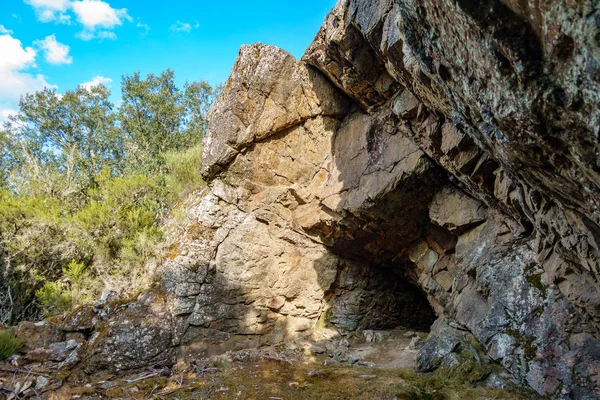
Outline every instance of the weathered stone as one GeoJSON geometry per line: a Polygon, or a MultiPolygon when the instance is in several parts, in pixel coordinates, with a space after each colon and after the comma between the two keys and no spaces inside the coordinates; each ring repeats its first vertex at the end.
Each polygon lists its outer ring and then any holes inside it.
{"type": "Polygon", "coordinates": [[[97,322],[96,314],[93,307],[85,306],[79,308],[72,312],[68,314],[66,318],[62,322],[60,329],[65,332],[87,332],[92,331],[95,326],[97,322]]]}
{"type": "Polygon", "coordinates": [[[341,88],[367,109],[381,105],[387,101],[398,87],[368,43],[365,42],[359,30],[353,25],[346,7],[346,2],[339,2],[327,18],[325,23],[303,57],[306,62],[322,70],[334,84],[341,88]]]}
{"type": "Polygon", "coordinates": [[[412,338],[408,346],[409,349],[412,350],[417,350],[421,348],[424,344],[424,343],[423,339],[418,336],[416,336],[412,338]]]}
{"type": "Polygon", "coordinates": [[[434,278],[439,285],[447,292],[451,289],[454,282],[454,277],[452,273],[448,271],[442,271],[437,274],[436,274],[434,278]]]}
{"type": "Polygon", "coordinates": [[[404,90],[394,101],[392,108],[393,112],[397,115],[404,120],[411,120],[417,117],[418,115],[419,106],[421,106],[421,102],[408,90],[404,90]]]}
{"type": "Polygon", "coordinates": [[[36,379],[35,387],[36,391],[43,392],[45,388],[49,385],[50,382],[48,378],[45,377],[40,375],[36,379]]]}
{"type": "Polygon", "coordinates": [[[50,344],[62,341],[64,338],[64,333],[54,324],[47,321],[43,321],[35,323],[26,321],[22,321],[13,331],[14,335],[23,342],[23,351],[26,352],[36,349],[45,348],[49,346],[50,344]]]}
{"type": "Polygon", "coordinates": [[[131,302],[124,308],[118,309],[100,323],[97,330],[88,342],[88,348],[86,352],[85,367],[88,372],[103,370],[122,371],[151,365],[153,366],[168,365],[173,362],[171,346],[172,330],[171,318],[164,301],[159,295],[154,294],[146,304],[131,302]]]}
{"type": "Polygon", "coordinates": [[[241,47],[238,59],[220,96],[214,103],[208,116],[209,122],[208,132],[205,138],[202,172],[205,176],[211,177],[230,162],[241,150],[256,142],[317,116],[340,116],[346,111],[346,104],[342,96],[319,73],[302,63],[297,62],[291,54],[275,47],[259,44],[241,47]]]}
{"type": "MultiPolygon", "coordinates": [[[[209,181],[207,187],[183,203],[185,233],[172,235],[173,251],[159,267],[167,304],[137,301],[131,308],[98,311],[101,329],[89,341],[89,367],[118,369],[169,363],[172,345],[180,345],[179,355],[190,357],[298,338],[323,325],[342,331],[386,328],[402,325],[426,331],[437,313],[438,319],[418,357],[420,371],[483,364],[483,352],[540,395],[558,398],[598,398],[600,290],[600,165],[598,161],[599,81],[598,11],[581,1],[542,2],[535,7],[516,1],[342,0],[337,4],[300,62],[282,50],[260,44],[243,47],[227,84],[210,111],[202,173],[209,181]]],[[[338,362],[353,362],[347,345],[328,349],[338,362]]]]}
{"type": "Polygon", "coordinates": [[[469,340],[475,342],[474,338],[465,336],[465,334],[450,326],[445,319],[440,318],[431,326],[431,333],[417,356],[417,370],[421,372],[429,372],[434,370],[441,366],[452,367],[458,366],[460,356],[461,359],[467,358],[475,361],[481,363],[478,351],[472,345],[469,340]]]}
{"type": "Polygon", "coordinates": [[[435,195],[430,206],[429,212],[431,220],[438,225],[443,227],[454,233],[458,233],[466,228],[483,221],[486,217],[486,207],[479,201],[469,196],[455,187],[447,186],[435,195]]]}

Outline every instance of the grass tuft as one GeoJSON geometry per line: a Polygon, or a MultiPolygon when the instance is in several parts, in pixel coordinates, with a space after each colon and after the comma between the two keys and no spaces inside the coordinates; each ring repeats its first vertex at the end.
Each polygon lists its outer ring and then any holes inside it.
{"type": "Polygon", "coordinates": [[[16,353],[20,351],[23,346],[23,342],[15,337],[9,330],[2,330],[0,333],[0,360],[3,360],[16,353]]]}

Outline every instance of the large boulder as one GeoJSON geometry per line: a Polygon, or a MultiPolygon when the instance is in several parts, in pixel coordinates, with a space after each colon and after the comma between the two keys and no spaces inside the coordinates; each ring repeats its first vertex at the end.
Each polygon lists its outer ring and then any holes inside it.
{"type": "Polygon", "coordinates": [[[339,116],[344,114],[347,106],[342,95],[329,84],[321,74],[302,63],[298,63],[290,53],[275,47],[261,44],[255,44],[251,46],[242,46],[237,61],[221,94],[214,103],[208,115],[209,125],[208,132],[204,139],[203,174],[208,177],[212,177],[244,149],[256,142],[318,116],[339,116]]]}
{"type": "Polygon", "coordinates": [[[88,339],[83,367],[89,373],[100,371],[122,372],[138,368],[167,366],[173,364],[172,335],[172,323],[164,297],[157,291],[147,291],[139,295],[137,299],[120,303],[108,303],[101,305],[97,310],[100,317],[94,331],[88,339]]]}

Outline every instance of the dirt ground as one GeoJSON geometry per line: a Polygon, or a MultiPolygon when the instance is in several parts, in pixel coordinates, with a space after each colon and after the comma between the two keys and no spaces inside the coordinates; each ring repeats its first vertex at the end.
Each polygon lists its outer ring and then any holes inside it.
{"type": "Polygon", "coordinates": [[[479,382],[462,382],[458,379],[414,372],[415,361],[422,335],[415,332],[397,330],[384,332],[367,331],[361,337],[339,338],[317,342],[302,342],[230,353],[216,357],[179,363],[171,369],[146,370],[122,376],[98,373],[92,376],[85,375],[82,371],[55,372],[23,368],[17,370],[6,364],[0,365],[0,399],[20,399],[24,398],[47,399],[251,399],[263,400],[328,399],[420,399],[428,400],[462,399],[526,399],[535,398],[526,392],[510,386],[499,388],[490,387],[488,375],[479,382]]]}

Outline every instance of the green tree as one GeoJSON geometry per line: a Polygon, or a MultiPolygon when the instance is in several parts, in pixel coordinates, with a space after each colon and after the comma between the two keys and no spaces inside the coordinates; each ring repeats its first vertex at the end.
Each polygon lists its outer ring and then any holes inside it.
{"type": "Polygon", "coordinates": [[[161,158],[163,153],[169,149],[176,149],[185,147],[185,138],[182,133],[183,118],[185,113],[185,106],[181,92],[176,86],[174,80],[174,74],[170,69],[159,75],[149,74],[143,80],[139,72],[123,76],[121,85],[123,100],[119,115],[121,126],[127,138],[127,148],[130,164],[134,170],[141,168],[149,172],[155,172],[156,168],[162,165],[161,158]]]}
{"type": "Polygon", "coordinates": [[[29,170],[12,171],[21,175],[22,180],[35,181],[45,175],[56,173],[64,178],[68,187],[81,187],[86,188],[94,185],[95,177],[107,166],[115,173],[121,173],[124,167],[123,138],[116,124],[117,120],[113,105],[109,100],[110,92],[102,85],[88,89],[81,87],[59,96],[54,89],[47,89],[23,96],[19,104],[20,112],[15,116],[10,117],[4,128],[4,134],[16,148],[11,157],[23,164],[28,163],[29,170]]]}
{"type": "Polygon", "coordinates": [[[214,88],[205,81],[199,81],[190,83],[186,82],[184,86],[185,113],[184,117],[186,132],[189,143],[186,147],[191,147],[200,142],[207,128],[207,115],[210,107],[221,90],[221,85],[218,85],[214,88]]]}
{"type": "Polygon", "coordinates": [[[126,145],[131,169],[146,172],[163,171],[165,162],[165,152],[184,150],[200,143],[206,127],[206,113],[221,87],[213,88],[205,81],[186,83],[182,92],[175,84],[175,76],[172,70],[166,70],[159,75],[149,74],[143,79],[139,72],[123,76],[121,84],[123,102],[120,108],[119,119],[127,141],[126,145]]]}
{"type": "Polygon", "coordinates": [[[163,234],[161,220],[172,204],[203,183],[198,171],[202,152],[201,139],[206,128],[206,112],[218,92],[204,81],[188,83],[181,89],[176,86],[173,72],[168,70],[157,76],[152,74],[142,79],[139,73],[123,76],[123,105],[118,109],[109,101],[110,93],[104,85],[88,89],[81,87],[61,95],[49,89],[25,96],[20,100],[20,111],[0,129],[0,284],[0,320],[5,323],[61,311],[94,298],[104,288],[129,290],[142,281],[147,263],[156,257],[163,234]]]}

